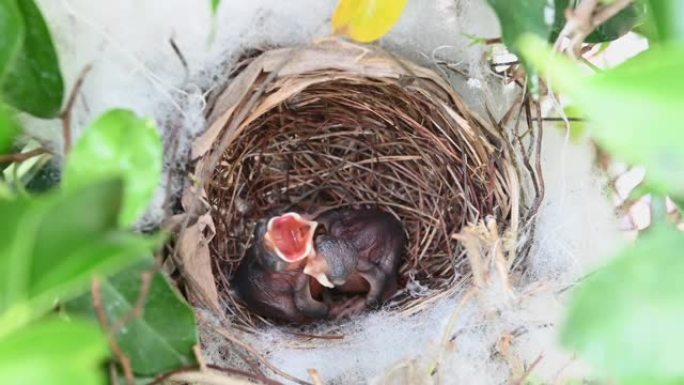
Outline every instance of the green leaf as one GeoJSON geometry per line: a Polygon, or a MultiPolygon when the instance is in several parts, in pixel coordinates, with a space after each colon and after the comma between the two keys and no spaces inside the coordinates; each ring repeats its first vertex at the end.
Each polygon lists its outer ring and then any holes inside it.
{"type": "Polygon", "coordinates": [[[677,229],[663,226],[652,229],[632,247],[625,250],[607,266],[588,278],[586,282],[575,291],[568,318],[562,334],[562,341],[566,346],[575,349],[598,368],[605,368],[609,375],[619,378],[621,383],[638,384],[682,383],[684,379],[684,366],[681,361],[681,350],[684,343],[682,324],[684,317],[684,286],[681,281],[684,274],[684,259],[681,254],[684,249],[684,235],[677,229]]]}
{"type": "Polygon", "coordinates": [[[556,8],[546,0],[519,0],[515,1],[507,0],[487,0],[487,2],[494,10],[499,20],[502,31],[502,39],[508,50],[519,57],[525,69],[528,76],[528,85],[530,92],[536,100],[540,92],[538,75],[534,68],[528,65],[524,57],[520,56],[519,43],[520,38],[527,34],[532,34],[544,39],[548,39],[551,32],[551,26],[556,14],[556,8]]]}
{"type": "MultiPolygon", "coordinates": [[[[156,273],[151,282],[142,315],[134,318],[123,327],[116,335],[122,348],[131,361],[135,373],[139,375],[152,375],[196,362],[192,348],[198,342],[194,316],[191,308],[172,287],[162,273],[156,273]]],[[[113,322],[126,316],[134,307],[139,296],[141,285],[141,274],[153,270],[153,262],[149,261],[126,270],[102,282],[101,288],[104,306],[109,319],[113,322]]],[[[74,314],[83,314],[95,317],[90,296],[86,295],[78,298],[66,305],[67,311],[74,314]]]]}
{"type": "Polygon", "coordinates": [[[684,77],[675,75],[684,67],[684,45],[665,45],[655,46],[618,67],[593,76],[586,76],[580,73],[576,65],[550,53],[547,44],[531,37],[523,43],[525,56],[550,79],[551,86],[573,98],[573,102],[593,121],[589,126],[590,133],[598,143],[617,158],[631,163],[645,166],[647,170],[647,182],[654,191],[680,196],[684,195],[684,120],[680,118],[684,103],[684,77]]]}
{"type": "Polygon", "coordinates": [[[210,0],[212,14],[216,14],[217,11],[220,4],[220,0],[210,0]]]}
{"type": "MultiPolygon", "coordinates": [[[[20,125],[15,119],[11,110],[0,103],[0,155],[12,153],[15,145],[16,140],[22,130],[20,125]]],[[[0,164],[0,170],[2,167],[0,164]]]]}
{"type": "Polygon", "coordinates": [[[0,200],[0,260],[0,337],[48,310],[57,298],[69,298],[85,290],[93,274],[112,272],[147,254],[158,245],[159,240],[119,230],[116,223],[121,197],[122,187],[119,181],[106,181],[65,194],[54,194],[37,198],[20,198],[12,200],[0,200]]]}
{"type": "Polygon", "coordinates": [[[160,181],[162,165],[162,145],[160,136],[152,120],[137,117],[132,111],[116,109],[105,113],[90,125],[70,153],[64,170],[65,187],[70,189],[89,184],[94,181],[116,177],[123,177],[125,184],[123,204],[119,220],[120,226],[129,226],[142,215],[148,206],[160,181]]]}
{"type": "Polygon", "coordinates": [[[554,0],[554,19],[548,40],[551,43],[555,42],[566,23],[566,19],[565,14],[566,9],[570,8],[570,3],[571,1],[574,9],[575,0],[558,0],[554,0]]]}
{"type": "Polygon", "coordinates": [[[39,10],[33,0],[21,0],[17,2],[25,28],[24,38],[20,51],[8,69],[1,87],[7,103],[21,110],[42,118],[50,118],[58,115],[62,102],[64,87],[59,67],[58,58],[48,28],[39,10]]]}
{"type": "Polygon", "coordinates": [[[642,21],[645,12],[643,3],[635,2],[618,13],[604,23],[598,26],[584,41],[588,43],[597,43],[613,41],[629,32],[638,24],[642,21]]]}
{"type": "Polygon", "coordinates": [[[41,321],[0,340],[0,384],[80,385],[89,385],[106,384],[106,378],[101,367],[107,355],[107,347],[106,340],[97,326],[93,323],[75,320],[70,322],[56,319],[41,321]]]}
{"type": "MultiPolygon", "coordinates": [[[[635,2],[621,11],[601,25],[584,40],[588,43],[598,43],[611,41],[615,40],[630,31],[642,20],[644,13],[644,5],[639,2],[635,2]]],[[[555,7],[556,11],[551,34],[549,41],[553,42],[556,40],[560,32],[566,23],[565,10],[574,5],[575,2],[571,0],[554,0],[555,7]]]]}
{"type": "Polygon", "coordinates": [[[680,0],[646,0],[647,7],[645,31],[650,40],[657,42],[680,41],[684,41],[684,3],[680,0]]]}
{"type": "Polygon", "coordinates": [[[0,84],[4,76],[8,65],[13,61],[21,46],[24,34],[24,27],[19,9],[16,4],[16,0],[0,0],[0,84]]]}
{"type": "Polygon", "coordinates": [[[494,10],[500,22],[503,40],[508,49],[515,53],[519,53],[518,46],[518,40],[525,34],[532,34],[547,40],[551,32],[551,28],[547,20],[551,21],[555,15],[554,7],[550,6],[548,0],[520,0],[516,1],[506,0],[487,0],[487,2],[494,10]]]}

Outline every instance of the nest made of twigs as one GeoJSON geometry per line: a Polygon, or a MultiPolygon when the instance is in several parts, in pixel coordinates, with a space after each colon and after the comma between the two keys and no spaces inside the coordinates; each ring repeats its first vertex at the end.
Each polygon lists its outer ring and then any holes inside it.
{"type": "Polygon", "coordinates": [[[232,315],[235,324],[252,327],[262,321],[239,304],[229,287],[229,280],[247,250],[257,220],[287,209],[311,212],[342,207],[377,206],[392,213],[404,222],[409,241],[408,250],[400,268],[401,291],[387,304],[391,309],[408,310],[452,287],[470,275],[463,247],[452,236],[466,225],[492,215],[501,228],[516,231],[521,215],[520,202],[522,191],[511,154],[497,131],[473,113],[447,83],[430,70],[396,58],[379,49],[334,40],[303,47],[268,51],[253,59],[216,100],[209,116],[210,128],[194,145],[192,155],[197,161],[195,176],[204,179],[204,189],[198,193],[208,211],[202,218],[205,239],[203,263],[210,261],[212,269],[194,277],[221,309],[232,315]],[[215,281],[215,292],[205,283],[210,275],[215,281]]]}

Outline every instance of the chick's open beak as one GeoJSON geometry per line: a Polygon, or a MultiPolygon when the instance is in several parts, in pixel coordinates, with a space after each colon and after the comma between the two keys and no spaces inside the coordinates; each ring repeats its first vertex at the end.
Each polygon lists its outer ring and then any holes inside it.
{"type": "Polygon", "coordinates": [[[314,254],[308,259],[303,271],[306,274],[314,278],[323,286],[329,288],[334,288],[335,286],[328,278],[326,273],[329,269],[326,260],[319,255],[314,254]]]}
{"type": "Polygon", "coordinates": [[[299,261],[313,254],[314,250],[313,243],[313,239],[318,223],[304,218],[299,214],[291,212],[271,218],[267,224],[267,231],[264,238],[267,245],[272,248],[277,255],[283,260],[290,263],[299,261]]]}

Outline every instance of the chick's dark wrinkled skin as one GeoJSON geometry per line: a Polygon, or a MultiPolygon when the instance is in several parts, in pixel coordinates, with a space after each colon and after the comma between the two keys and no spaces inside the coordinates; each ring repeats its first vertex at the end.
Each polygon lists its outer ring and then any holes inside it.
{"type": "Polygon", "coordinates": [[[313,277],[323,286],[333,288],[344,284],[351,273],[355,270],[358,259],[358,251],[350,242],[324,234],[316,236],[314,243],[314,253],[308,260],[304,268],[304,273],[313,277]]]}
{"type": "Polygon", "coordinates": [[[317,254],[323,257],[327,264],[327,276],[331,283],[336,286],[340,286],[344,284],[350,275],[355,269],[358,262],[358,252],[352,243],[344,240],[327,235],[321,235],[316,238],[316,250],[317,254]]]}
{"type": "Polygon", "coordinates": [[[256,259],[260,265],[269,270],[281,272],[286,270],[290,264],[279,257],[278,256],[273,249],[269,248],[264,242],[267,229],[266,221],[259,221],[254,231],[253,243],[247,253],[246,259],[250,258],[249,254],[252,253],[252,258],[256,259]]]}
{"type": "Polygon", "coordinates": [[[338,271],[335,277],[330,277],[336,286],[336,290],[343,293],[367,293],[365,300],[365,306],[376,307],[388,299],[396,292],[398,284],[397,280],[398,268],[405,251],[406,243],[406,237],[402,223],[390,214],[378,209],[362,209],[360,210],[339,210],[323,214],[316,219],[325,229],[328,236],[346,245],[344,248],[351,247],[356,251],[356,261],[355,266],[351,253],[340,253],[333,250],[321,252],[321,246],[317,245],[319,253],[332,266],[337,266],[338,271]],[[353,270],[349,270],[347,266],[354,266],[353,270]]]}

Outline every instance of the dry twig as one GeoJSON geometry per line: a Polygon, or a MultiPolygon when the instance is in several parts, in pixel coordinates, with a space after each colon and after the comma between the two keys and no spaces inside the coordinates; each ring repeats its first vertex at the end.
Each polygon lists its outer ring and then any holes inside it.
{"type": "Polygon", "coordinates": [[[21,153],[9,154],[4,155],[0,155],[0,164],[7,162],[11,162],[20,163],[25,161],[36,156],[42,155],[50,152],[44,148],[38,148],[33,150],[21,153]]]}
{"type": "Polygon", "coordinates": [[[135,380],[130,360],[123,351],[111,330],[107,314],[102,300],[101,287],[99,278],[93,278],[91,286],[92,303],[99,322],[107,337],[111,350],[121,365],[127,385],[135,385],[135,380]]]}
{"type": "Polygon", "coordinates": [[[311,378],[313,383],[313,385],[323,385],[320,375],[316,369],[312,368],[311,368],[307,370],[307,371],[311,378]]]}
{"type": "Polygon", "coordinates": [[[583,43],[590,34],[599,26],[633,3],[633,0],[617,0],[599,8],[599,0],[582,0],[575,9],[566,9],[566,24],[560,33],[554,45],[557,50],[561,50],[561,46],[565,39],[569,39],[569,43],[567,49],[574,57],[578,58],[581,53],[583,43]]]}
{"type": "Polygon", "coordinates": [[[522,385],[532,372],[535,368],[541,361],[543,358],[543,354],[540,354],[532,363],[526,370],[521,377],[512,383],[511,385],[522,385]]]}
{"type": "Polygon", "coordinates": [[[89,64],[81,71],[71,92],[67,103],[60,115],[62,122],[63,130],[64,152],[65,157],[70,152],[72,138],[71,115],[76,99],[81,89],[85,79],[93,66],[89,64]]]}
{"type": "Polygon", "coordinates": [[[117,333],[127,324],[134,319],[142,316],[144,311],[144,306],[148,297],[150,285],[155,273],[156,273],[157,269],[155,269],[141,273],[141,280],[140,289],[134,305],[125,315],[115,322],[110,331],[113,334],[117,333]]]}
{"type": "MultiPolygon", "coordinates": [[[[254,383],[268,385],[284,385],[279,382],[260,375],[256,375],[239,369],[221,367],[214,365],[206,366],[211,370],[202,369],[197,365],[192,365],[169,371],[157,377],[146,385],[158,385],[163,383],[170,379],[176,379],[189,378],[181,374],[190,374],[197,375],[197,378],[210,379],[214,383],[235,385],[244,384],[252,384],[254,383]],[[235,375],[249,379],[252,382],[246,382],[241,379],[234,378],[235,375]],[[224,374],[214,373],[214,371],[223,373],[224,374]],[[229,374],[229,376],[224,375],[229,374]]],[[[205,384],[205,382],[199,382],[205,384]]]]}

